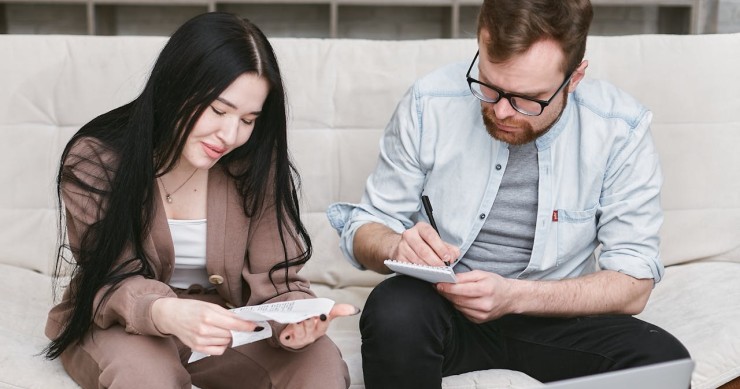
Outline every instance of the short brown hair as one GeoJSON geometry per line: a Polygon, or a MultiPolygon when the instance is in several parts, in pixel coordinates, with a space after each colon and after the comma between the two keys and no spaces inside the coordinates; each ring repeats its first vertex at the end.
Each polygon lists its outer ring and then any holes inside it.
{"type": "Polygon", "coordinates": [[[533,44],[545,39],[552,39],[559,44],[565,56],[565,61],[562,65],[562,69],[565,74],[572,73],[583,59],[586,46],[586,40],[593,15],[592,7],[589,0],[484,0],[480,10],[478,21],[478,37],[484,28],[489,32],[491,39],[487,47],[491,61],[501,63],[527,51],[533,44]]]}

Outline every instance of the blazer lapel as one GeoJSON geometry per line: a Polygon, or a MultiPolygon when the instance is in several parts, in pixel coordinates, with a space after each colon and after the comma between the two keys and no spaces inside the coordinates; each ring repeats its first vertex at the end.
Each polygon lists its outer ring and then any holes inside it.
{"type": "Polygon", "coordinates": [[[144,249],[149,255],[156,274],[156,278],[168,284],[174,269],[174,246],[169,228],[165,211],[162,202],[162,198],[157,185],[155,183],[154,188],[154,216],[152,220],[151,231],[147,240],[146,240],[144,249]]]}
{"type": "Polygon", "coordinates": [[[242,271],[245,261],[248,222],[243,210],[241,199],[232,180],[228,178],[220,166],[210,169],[208,180],[207,213],[207,269],[210,277],[219,276],[223,277],[223,284],[215,285],[221,296],[225,298],[227,303],[236,306],[242,305],[241,297],[242,283],[242,271]]]}

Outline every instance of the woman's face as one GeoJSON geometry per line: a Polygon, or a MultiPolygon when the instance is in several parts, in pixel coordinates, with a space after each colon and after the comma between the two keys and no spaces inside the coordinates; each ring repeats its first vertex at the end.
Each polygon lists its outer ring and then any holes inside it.
{"type": "Polygon", "coordinates": [[[214,166],[219,159],[233,150],[246,143],[254,129],[255,121],[261,113],[262,107],[269,91],[269,84],[264,78],[254,73],[244,73],[237,78],[216,98],[198,119],[187,139],[181,156],[176,168],[190,171],[194,169],[208,169],[214,166]]]}

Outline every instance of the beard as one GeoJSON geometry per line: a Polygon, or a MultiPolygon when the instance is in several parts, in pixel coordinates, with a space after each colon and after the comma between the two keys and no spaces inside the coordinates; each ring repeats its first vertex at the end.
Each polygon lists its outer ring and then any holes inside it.
{"type": "Polygon", "coordinates": [[[546,132],[547,130],[536,131],[530,122],[519,119],[508,119],[499,123],[505,126],[515,127],[520,130],[516,132],[510,132],[502,130],[496,123],[495,112],[491,109],[487,110],[484,106],[482,110],[483,119],[487,132],[495,139],[511,145],[522,145],[533,141],[546,132]]]}
{"type": "Polygon", "coordinates": [[[482,106],[481,111],[484,124],[489,135],[495,139],[511,145],[523,145],[532,142],[549,131],[552,126],[557,122],[564,111],[567,104],[567,94],[564,93],[563,105],[561,109],[555,117],[545,125],[537,128],[528,120],[511,117],[505,120],[497,120],[492,104],[486,104],[482,106]],[[503,131],[499,126],[513,127],[519,130],[515,132],[503,131]]]}

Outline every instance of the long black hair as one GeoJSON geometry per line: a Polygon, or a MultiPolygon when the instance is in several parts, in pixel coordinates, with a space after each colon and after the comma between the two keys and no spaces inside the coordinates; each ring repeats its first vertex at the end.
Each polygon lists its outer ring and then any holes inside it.
{"type": "Polygon", "coordinates": [[[57,358],[68,347],[81,339],[91,327],[94,314],[101,304],[94,306],[97,293],[106,288],[101,303],[124,280],[133,276],[152,278],[156,276],[143,247],[151,226],[156,188],[155,177],[173,169],[197,120],[213,101],[240,75],[251,72],[263,77],[269,83],[269,92],[249,140],[243,145],[221,158],[218,163],[235,182],[243,200],[243,209],[248,218],[257,215],[267,202],[274,204],[285,259],[270,269],[270,280],[274,271],[288,271],[289,267],[304,264],[312,254],[311,241],[300,217],[297,195],[300,179],[289,157],[287,143],[287,117],[285,93],[275,54],[265,35],[254,24],[231,14],[214,12],[196,16],[177,29],[160,53],[142,93],[133,101],[100,116],[83,126],[70,140],[64,150],[57,178],[57,200],[60,211],[59,220],[60,242],[54,275],[57,283],[69,263],[73,263],[72,280],[66,292],[71,304],[71,311],[62,331],[43,351],[48,359],[57,358]],[[66,234],[62,190],[65,184],[75,185],[93,196],[104,199],[99,218],[79,238],[78,248],[65,244],[66,234]],[[76,144],[89,139],[115,156],[115,162],[102,163],[89,155],[73,151],[76,144]],[[92,163],[109,183],[105,188],[85,182],[75,174],[75,165],[92,163]],[[300,245],[302,251],[295,257],[289,258],[286,242],[287,237],[300,245]]]}

